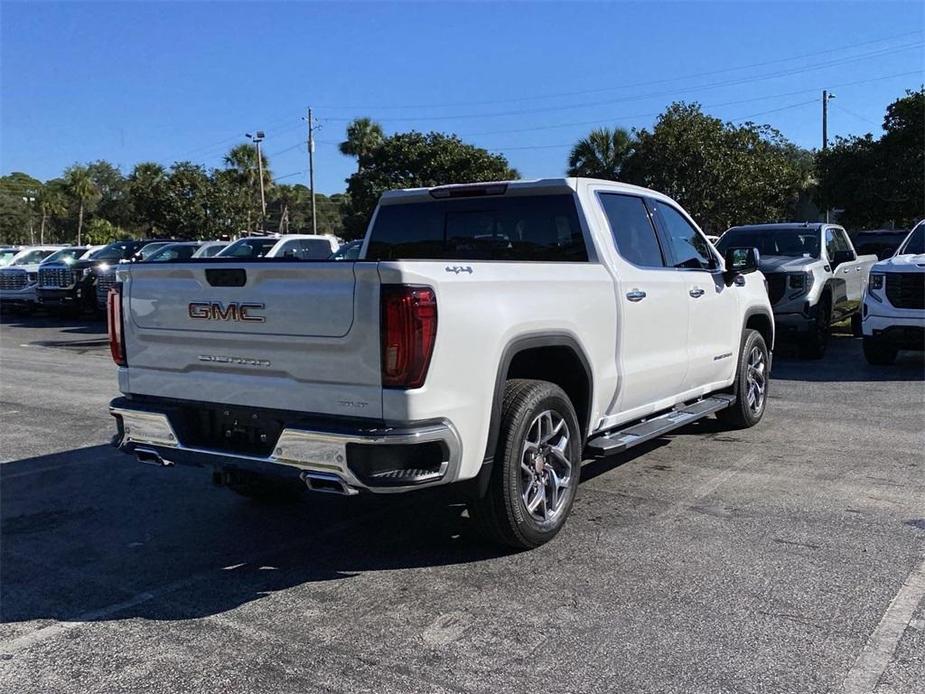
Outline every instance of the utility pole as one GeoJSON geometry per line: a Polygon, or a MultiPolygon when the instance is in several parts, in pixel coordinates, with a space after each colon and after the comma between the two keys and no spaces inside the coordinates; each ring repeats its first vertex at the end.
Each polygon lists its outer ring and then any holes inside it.
{"type": "MultiPolygon", "coordinates": [[[[830,99],[835,98],[835,95],[830,93],[826,90],[822,90],[822,150],[825,151],[828,145],[828,103],[830,99]]],[[[825,219],[826,223],[830,221],[830,210],[826,204],[825,219]]]]}
{"type": "Polygon", "coordinates": [[[314,174],[313,156],[314,152],[314,143],[313,134],[314,126],[311,106],[307,110],[307,145],[309,165],[309,185],[311,193],[311,207],[312,229],[312,234],[317,234],[316,197],[315,197],[314,174]]]}
{"type": "Polygon", "coordinates": [[[258,169],[259,183],[261,202],[261,231],[265,231],[266,221],[266,206],[263,173],[261,147],[261,143],[266,135],[263,131],[257,130],[253,136],[249,133],[244,134],[248,137],[255,143],[258,162],[258,169]]]}

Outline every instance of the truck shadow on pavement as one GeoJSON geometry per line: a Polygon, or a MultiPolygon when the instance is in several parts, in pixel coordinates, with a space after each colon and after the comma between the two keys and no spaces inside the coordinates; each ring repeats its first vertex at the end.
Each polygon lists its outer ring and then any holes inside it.
{"type": "Polygon", "coordinates": [[[105,320],[90,316],[58,316],[48,312],[27,314],[13,312],[4,310],[0,315],[0,325],[7,327],[17,327],[29,329],[44,328],[56,328],[63,333],[85,335],[98,335],[105,336],[107,332],[107,326],[105,320]]]}
{"type": "MultiPolygon", "coordinates": [[[[349,579],[365,572],[469,564],[511,553],[480,541],[458,501],[445,493],[421,492],[412,495],[340,497],[308,492],[300,502],[282,505],[262,504],[213,486],[207,469],[146,467],[104,445],[5,463],[0,468],[0,624],[37,620],[96,621],[142,618],[156,620],[186,619],[216,615],[289,588],[318,584],[349,579]]],[[[318,600],[337,600],[326,591],[318,600]]]]}
{"type": "Polygon", "coordinates": [[[845,382],[920,381],[925,380],[925,352],[900,351],[894,364],[887,366],[873,366],[867,363],[863,353],[861,339],[847,335],[835,334],[831,336],[826,355],[820,360],[810,360],[799,357],[796,345],[782,338],[775,347],[773,366],[771,374],[772,380],[815,382],[845,382]]]}

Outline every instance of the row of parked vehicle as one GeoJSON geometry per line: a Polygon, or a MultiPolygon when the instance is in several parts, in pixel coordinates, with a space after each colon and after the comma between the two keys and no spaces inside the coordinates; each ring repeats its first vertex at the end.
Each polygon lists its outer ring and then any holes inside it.
{"type": "Polygon", "coordinates": [[[307,260],[356,259],[360,249],[356,243],[344,244],[334,235],[288,234],[246,237],[233,241],[181,241],[157,239],[118,241],[107,245],[83,246],[46,245],[20,248],[0,248],[0,302],[6,310],[28,311],[38,307],[81,313],[100,313],[105,309],[108,290],[115,283],[117,266],[121,263],[159,263],[201,258],[223,257],[243,259],[274,258],[289,258],[307,260]]]}
{"type": "Polygon", "coordinates": [[[853,333],[863,337],[864,354],[869,363],[879,365],[891,364],[901,349],[922,351],[925,345],[925,225],[921,221],[911,232],[904,232],[892,254],[874,243],[879,232],[868,232],[866,237],[855,239],[861,249],[877,252],[861,255],[842,226],[825,223],[773,224],[733,227],[715,242],[719,251],[744,246],[758,249],[778,334],[795,339],[805,357],[820,358],[825,354],[831,326],[850,319],[853,333]]]}
{"type": "MultiPolygon", "coordinates": [[[[806,358],[819,359],[825,354],[832,325],[850,319],[854,335],[863,336],[865,356],[873,364],[891,364],[899,349],[922,349],[921,314],[925,300],[922,223],[911,232],[862,232],[852,239],[841,226],[822,222],[737,226],[718,237],[706,237],[723,254],[729,247],[754,247],[758,250],[778,333],[795,341],[806,358]]],[[[28,310],[37,306],[101,314],[119,262],[157,263],[200,258],[223,257],[240,259],[283,258],[306,260],[356,260],[363,242],[342,243],[335,236],[292,234],[244,237],[233,242],[150,240],[120,241],[104,246],[46,246],[0,249],[0,300],[6,308],[28,310]]]]}

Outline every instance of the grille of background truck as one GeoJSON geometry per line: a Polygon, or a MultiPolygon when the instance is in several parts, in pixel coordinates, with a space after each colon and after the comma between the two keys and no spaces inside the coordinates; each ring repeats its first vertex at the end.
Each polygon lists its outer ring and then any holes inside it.
{"type": "Polygon", "coordinates": [[[892,305],[897,308],[916,309],[925,309],[925,273],[886,273],[886,295],[892,305]]]}
{"type": "Polygon", "coordinates": [[[771,304],[776,304],[784,295],[786,288],[787,274],[770,274],[766,276],[768,284],[768,293],[771,304]]]}
{"type": "Polygon", "coordinates": [[[106,271],[98,273],[97,277],[96,292],[96,297],[98,305],[105,305],[106,303],[109,289],[115,284],[116,280],[115,269],[110,269],[106,271]]]}
{"type": "Polygon", "coordinates": [[[74,283],[74,274],[72,270],[68,268],[60,268],[55,267],[51,268],[39,268],[39,286],[45,288],[70,288],[74,283]]]}
{"type": "Polygon", "coordinates": [[[0,273],[0,289],[5,290],[16,290],[23,289],[27,283],[27,273],[22,270],[5,270],[0,273]]]}

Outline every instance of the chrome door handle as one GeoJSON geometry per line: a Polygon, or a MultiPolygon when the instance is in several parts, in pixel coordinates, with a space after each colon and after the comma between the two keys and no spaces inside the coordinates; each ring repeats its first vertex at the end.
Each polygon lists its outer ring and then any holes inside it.
{"type": "Polygon", "coordinates": [[[698,298],[706,292],[702,288],[696,287],[689,291],[690,296],[694,298],[698,298]]]}
{"type": "Polygon", "coordinates": [[[847,268],[843,270],[844,275],[845,274],[849,273],[850,269],[851,268],[847,268]]]}
{"type": "Polygon", "coordinates": [[[862,271],[862,268],[860,266],[856,268],[857,273],[862,271]]]}
{"type": "Polygon", "coordinates": [[[646,297],[646,292],[636,289],[634,289],[626,294],[627,299],[632,302],[638,302],[646,297]]]}

